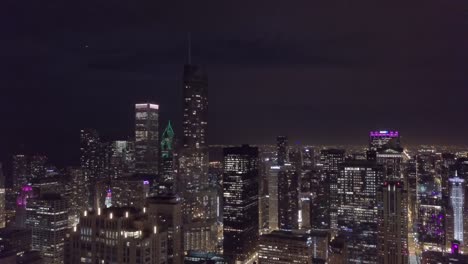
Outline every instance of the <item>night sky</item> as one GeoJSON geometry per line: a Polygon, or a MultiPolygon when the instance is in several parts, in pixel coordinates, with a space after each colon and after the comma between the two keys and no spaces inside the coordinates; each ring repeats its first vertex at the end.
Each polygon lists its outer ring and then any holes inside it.
{"type": "Polygon", "coordinates": [[[187,33],[191,31],[193,62],[207,65],[209,77],[209,144],[272,143],[278,134],[288,135],[293,142],[334,144],[342,143],[365,144],[369,129],[394,128],[400,130],[406,143],[468,144],[468,0],[388,1],[364,0],[358,1],[283,1],[210,1],[94,0],[67,1],[59,0],[1,0],[0,5],[0,114],[2,124],[0,131],[0,155],[3,160],[24,145],[24,150],[48,154],[57,163],[76,163],[80,127],[94,127],[108,140],[131,137],[133,126],[133,103],[151,100],[160,104],[162,121],[173,120],[179,135],[182,110],[182,68],[187,59],[187,33]]]}

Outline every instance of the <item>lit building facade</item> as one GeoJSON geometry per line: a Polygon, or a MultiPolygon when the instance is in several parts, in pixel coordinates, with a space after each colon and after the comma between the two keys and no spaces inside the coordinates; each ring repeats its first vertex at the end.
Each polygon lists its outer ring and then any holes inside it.
{"type": "Polygon", "coordinates": [[[56,264],[64,263],[64,247],[65,239],[68,227],[68,206],[66,201],[58,194],[50,194],[42,194],[39,198],[29,199],[27,207],[26,223],[26,227],[31,228],[32,232],[32,250],[39,250],[46,263],[56,264]]]}
{"type": "Polygon", "coordinates": [[[328,257],[328,234],[320,233],[310,233],[299,231],[292,231],[278,230],[267,234],[263,234],[260,238],[258,264],[275,264],[298,263],[308,264],[317,263],[325,263],[328,257]]]}
{"type": "Polygon", "coordinates": [[[135,168],[137,173],[154,174],[158,174],[159,158],[159,105],[150,103],[140,103],[135,105],[135,168]]]}
{"type": "Polygon", "coordinates": [[[168,195],[160,195],[158,196],[150,197],[147,199],[148,217],[150,217],[151,221],[157,225],[161,231],[167,232],[167,264],[180,264],[184,263],[183,245],[182,216],[182,201],[178,196],[168,195]]]}
{"type": "Polygon", "coordinates": [[[386,180],[379,191],[379,201],[382,201],[382,205],[379,208],[379,263],[388,264],[407,264],[409,259],[408,244],[408,223],[407,219],[408,215],[407,196],[403,181],[395,180],[386,180]]]}
{"type": "Polygon", "coordinates": [[[121,140],[117,141],[113,141],[111,145],[111,154],[109,164],[109,171],[110,175],[109,175],[111,179],[116,179],[125,176],[134,172],[135,170],[135,147],[133,141],[128,141],[121,140]]]}
{"type": "Polygon", "coordinates": [[[290,164],[285,164],[284,166],[280,166],[280,169],[278,173],[278,217],[278,221],[279,229],[284,230],[292,230],[299,229],[299,181],[300,175],[298,171],[295,167],[290,164]]]}
{"type": "Polygon", "coordinates": [[[259,227],[259,217],[258,202],[259,188],[258,149],[247,145],[240,147],[224,148],[223,198],[223,227],[224,231],[223,252],[226,259],[232,263],[244,263],[255,255],[257,246],[259,227]]]}
{"type": "Polygon", "coordinates": [[[338,181],[338,198],[339,202],[338,215],[338,225],[348,242],[348,262],[378,263],[378,203],[377,190],[383,182],[383,167],[372,162],[359,160],[345,162],[341,166],[338,181]]]}
{"type": "Polygon", "coordinates": [[[32,179],[36,179],[44,177],[46,174],[46,169],[47,157],[42,155],[35,155],[31,157],[30,164],[30,171],[31,177],[32,179]]]}
{"type": "Polygon", "coordinates": [[[282,166],[289,162],[289,157],[288,138],[285,136],[278,136],[277,139],[277,164],[278,166],[282,166]]]}
{"type": "Polygon", "coordinates": [[[89,209],[93,206],[96,200],[95,184],[99,181],[104,171],[105,162],[103,150],[103,146],[100,140],[98,132],[94,129],[83,129],[80,136],[81,140],[81,147],[80,145],[81,155],[80,160],[81,164],[81,168],[83,175],[82,181],[86,184],[86,189],[87,205],[89,209]]]}
{"type": "Polygon", "coordinates": [[[207,138],[208,116],[208,81],[206,72],[204,68],[198,65],[188,64],[184,66],[183,83],[183,107],[182,140],[180,154],[178,160],[178,165],[177,192],[182,194],[183,198],[184,238],[184,243],[185,251],[192,250],[210,252],[215,252],[217,248],[217,213],[218,196],[216,187],[210,186],[208,178],[208,170],[209,166],[207,138]]]}
{"type": "Polygon", "coordinates": [[[18,191],[20,188],[28,183],[30,176],[28,158],[26,155],[22,154],[18,154],[13,156],[13,162],[12,166],[13,166],[12,170],[13,178],[13,187],[15,191],[18,191]]]}
{"type": "Polygon", "coordinates": [[[338,218],[338,182],[339,168],[341,164],[345,161],[345,150],[341,149],[325,149],[321,151],[320,158],[320,162],[321,170],[324,175],[328,190],[327,191],[328,197],[329,195],[328,208],[329,220],[328,227],[334,230],[338,230],[337,216],[338,218]]]}
{"type": "Polygon", "coordinates": [[[463,246],[466,242],[464,238],[464,214],[465,190],[464,179],[458,177],[457,172],[453,178],[449,178],[450,186],[450,202],[451,210],[453,214],[453,240],[458,241],[463,246]]]}
{"type": "Polygon", "coordinates": [[[123,207],[117,208],[99,209],[95,211],[85,211],[81,217],[79,223],[70,234],[67,245],[66,259],[65,263],[75,264],[82,263],[121,263],[138,264],[167,263],[167,233],[160,230],[158,226],[152,223],[146,214],[137,209],[123,207]]]}
{"type": "Polygon", "coordinates": [[[376,151],[381,148],[385,145],[391,140],[395,141],[399,146],[400,142],[400,135],[398,131],[392,131],[382,130],[380,131],[371,131],[369,134],[369,147],[371,151],[376,151]]]}

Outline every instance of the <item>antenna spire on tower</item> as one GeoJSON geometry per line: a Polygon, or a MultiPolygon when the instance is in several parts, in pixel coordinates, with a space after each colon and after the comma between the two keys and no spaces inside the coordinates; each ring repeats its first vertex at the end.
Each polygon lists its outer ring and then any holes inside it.
{"type": "Polygon", "coordinates": [[[188,45],[188,63],[190,66],[191,62],[191,33],[188,33],[187,37],[188,45]]]}

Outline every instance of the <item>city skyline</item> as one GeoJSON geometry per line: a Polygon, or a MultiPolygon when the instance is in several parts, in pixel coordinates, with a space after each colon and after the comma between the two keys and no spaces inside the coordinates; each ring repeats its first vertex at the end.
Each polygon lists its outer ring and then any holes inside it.
{"type": "Polygon", "coordinates": [[[53,9],[30,1],[2,4],[5,24],[16,25],[15,30],[0,29],[5,41],[1,43],[5,76],[0,81],[6,91],[0,104],[1,119],[9,124],[9,129],[0,131],[0,157],[5,158],[7,153],[16,152],[23,143],[28,150],[51,153],[53,160],[62,159],[64,150],[73,148],[80,129],[91,127],[110,138],[123,139],[132,135],[132,108],[134,103],[151,100],[161,105],[161,122],[173,121],[175,132],[180,131],[182,110],[181,93],[183,65],[187,60],[187,33],[192,32],[192,62],[206,65],[210,79],[210,102],[209,118],[210,144],[273,143],[276,135],[288,134],[291,139],[306,143],[342,144],[367,141],[361,132],[383,127],[400,129],[411,143],[468,144],[465,137],[468,127],[464,122],[458,122],[459,114],[468,110],[463,101],[468,95],[465,58],[467,57],[463,7],[468,4],[459,2],[442,3],[430,0],[421,5],[414,3],[403,6],[399,3],[377,5],[371,1],[343,5],[336,1],[298,5],[273,2],[267,4],[253,3],[247,8],[231,3],[225,6],[209,1],[203,4],[187,3],[181,6],[174,3],[155,4],[147,1],[138,4],[114,0],[105,17],[100,15],[107,10],[102,6],[85,1],[70,6],[59,2],[53,9]],[[238,133],[238,127],[257,127],[249,133],[238,133]],[[263,136],[265,131],[272,131],[270,141],[263,136]],[[95,7],[94,13],[85,8],[89,4],[95,7]],[[136,16],[127,10],[134,10],[142,16],[136,16]],[[29,41],[23,41],[23,35],[29,36],[29,41]],[[420,23],[419,16],[425,17],[424,23],[420,23]],[[22,12],[34,8],[35,13],[22,12]],[[62,24],[53,22],[63,18],[62,24]],[[426,122],[428,114],[433,122],[426,122]]]}

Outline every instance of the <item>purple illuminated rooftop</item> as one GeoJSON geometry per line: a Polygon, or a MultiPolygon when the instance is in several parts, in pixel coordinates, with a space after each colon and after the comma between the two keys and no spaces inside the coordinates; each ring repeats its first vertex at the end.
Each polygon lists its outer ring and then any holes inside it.
{"type": "Polygon", "coordinates": [[[399,132],[397,131],[391,131],[384,130],[380,131],[370,131],[370,136],[373,137],[399,137],[399,132]]]}

